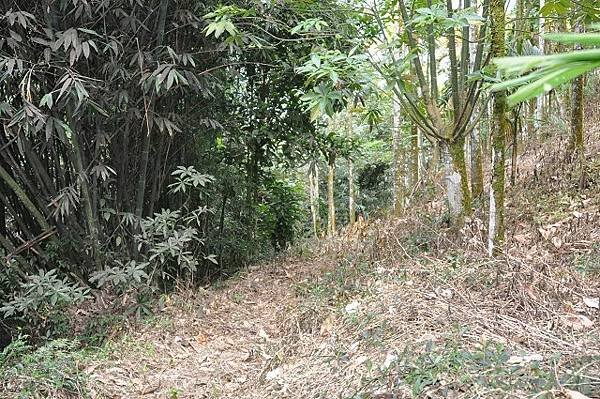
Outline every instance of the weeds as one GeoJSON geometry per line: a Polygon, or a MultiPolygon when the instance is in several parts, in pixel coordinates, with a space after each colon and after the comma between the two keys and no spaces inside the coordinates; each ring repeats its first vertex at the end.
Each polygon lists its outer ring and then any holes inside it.
{"type": "Polygon", "coordinates": [[[581,367],[585,364],[590,365],[590,359],[582,359],[576,364],[561,364],[562,354],[557,354],[547,359],[529,359],[498,343],[487,343],[477,348],[466,349],[458,342],[446,342],[443,346],[430,341],[424,344],[420,350],[407,347],[401,355],[387,367],[381,368],[381,374],[376,378],[368,381],[363,390],[351,398],[355,399],[369,397],[367,392],[375,390],[393,392],[394,387],[406,387],[412,397],[443,398],[453,397],[478,398],[524,397],[553,398],[552,394],[563,387],[574,386],[582,393],[595,397],[600,393],[600,381],[596,378],[585,374],[581,367]]]}
{"type": "Polygon", "coordinates": [[[0,374],[3,378],[0,382],[0,398],[85,398],[89,396],[86,388],[87,378],[84,372],[79,367],[84,353],[78,350],[79,342],[73,340],[59,339],[51,341],[36,349],[30,346],[27,341],[27,337],[21,336],[15,340],[0,353],[0,374]]]}

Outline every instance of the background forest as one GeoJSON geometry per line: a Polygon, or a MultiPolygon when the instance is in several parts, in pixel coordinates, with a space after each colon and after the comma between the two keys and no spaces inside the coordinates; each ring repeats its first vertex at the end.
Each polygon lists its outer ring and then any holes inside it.
{"type": "MultiPolygon", "coordinates": [[[[543,308],[568,306],[575,319],[565,329],[586,331],[585,369],[575,382],[540,372],[539,381],[550,381],[551,388],[528,381],[518,386],[518,396],[502,396],[499,392],[516,392],[516,387],[487,391],[452,390],[459,396],[424,396],[429,386],[443,385],[443,377],[403,375],[401,384],[412,384],[411,393],[359,391],[322,397],[558,397],[570,394],[565,382],[593,397],[600,389],[592,370],[600,369],[595,322],[599,291],[598,138],[600,7],[595,0],[389,0],[359,1],[29,0],[5,0],[0,7],[0,344],[0,371],[8,377],[0,388],[0,397],[95,397],[84,387],[90,376],[75,356],[88,356],[134,323],[155,319],[178,298],[212,289],[261,264],[275,264],[275,270],[286,270],[295,260],[315,259],[312,266],[289,271],[303,281],[279,295],[332,292],[325,306],[354,315],[355,291],[367,268],[400,267],[394,274],[412,282],[403,266],[440,261],[443,273],[457,273],[461,265],[480,264],[474,283],[487,287],[498,304],[520,291],[528,300],[505,305],[542,317],[527,304],[548,299],[543,308]],[[335,260],[342,262],[326,273],[340,274],[337,287],[315,288],[316,269],[335,260]],[[563,288],[572,284],[578,303],[565,299],[563,288]],[[527,279],[504,286],[501,278],[527,279]],[[51,371],[64,366],[69,374],[57,375],[51,371]]],[[[466,275],[444,275],[443,281],[464,284],[465,299],[473,289],[466,275]]],[[[149,393],[168,397],[202,397],[163,387],[149,393]]],[[[256,303],[286,302],[276,296],[260,299],[273,285],[256,288],[256,303]]],[[[329,331],[323,307],[314,311],[319,334],[329,331]]],[[[244,294],[228,296],[238,307],[245,307],[244,294]]],[[[113,391],[105,397],[132,397],[136,394],[113,391]]],[[[476,355],[455,367],[470,369],[476,355]]],[[[318,397],[306,392],[275,397],[318,397]]],[[[260,381],[278,380],[263,370],[260,381]]],[[[520,353],[519,364],[532,362],[520,353]]],[[[559,346],[568,340],[562,336],[554,341],[559,346]]],[[[269,397],[255,392],[242,397],[269,397]]],[[[448,298],[436,288],[435,297],[448,298]]]]}

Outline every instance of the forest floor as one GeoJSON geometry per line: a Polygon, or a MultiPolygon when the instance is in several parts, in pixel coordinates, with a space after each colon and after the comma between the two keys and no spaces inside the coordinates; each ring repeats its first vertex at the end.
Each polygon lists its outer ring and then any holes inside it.
{"type": "Polygon", "coordinates": [[[488,398],[600,398],[600,215],[600,140],[599,123],[588,132],[589,189],[577,191],[577,173],[556,169],[565,153],[549,149],[567,146],[539,145],[524,149],[517,186],[509,188],[507,255],[496,260],[485,257],[483,221],[475,215],[457,235],[424,215],[436,214],[443,203],[433,201],[423,205],[419,219],[409,216],[390,221],[375,221],[345,232],[333,240],[300,245],[281,258],[242,272],[228,280],[205,289],[182,291],[166,298],[164,305],[152,318],[114,335],[85,367],[93,397],[114,398],[488,398]]]}
{"type": "MultiPolygon", "coordinates": [[[[443,201],[424,201],[412,214],[390,220],[375,220],[342,233],[334,239],[300,244],[281,257],[238,273],[234,277],[202,289],[183,289],[166,297],[151,317],[129,323],[106,316],[95,324],[104,340],[100,347],[86,351],[84,356],[67,358],[77,364],[78,375],[66,377],[53,354],[46,372],[59,373],[59,383],[82,388],[79,397],[104,398],[299,398],[381,399],[404,398],[600,398],[600,179],[600,125],[597,114],[588,115],[589,188],[577,190],[578,175],[567,168],[561,171],[566,145],[541,144],[522,149],[518,182],[507,194],[507,254],[495,260],[486,256],[482,215],[474,215],[460,232],[451,232],[442,221],[443,201]]],[[[564,140],[563,136],[550,132],[552,140],[564,140]]],[[[75,397],[62,394],[59,386],[54,397],[75,397]]],[[[35,356],[31,361],[39,371],[40,363],[35,356]]]]}

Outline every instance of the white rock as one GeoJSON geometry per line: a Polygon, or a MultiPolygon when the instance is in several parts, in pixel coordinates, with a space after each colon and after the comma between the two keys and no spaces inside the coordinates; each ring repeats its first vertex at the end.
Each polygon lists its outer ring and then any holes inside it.
{"type": "Polygon", "coordinates": [[[270,381],[281,376],[282,372],[281,368],[275,368],[277,369],[270,370],[266,375],[265,379],[268,381],[270,381]]]}
{"type": "Polygon", "coordinates": [[[542,355],[536,354],[529,354],[531,355],[517,356],[512,356],[506,361],[510,364],[520,364],[529,363],[535,361],[542,361],[543,359],[542,355]]]}
{"type": "Polygon", "coordinates": [[[587,307],[598,309],[600,308],[600,297],[593,298],[589,297],[585,297],[584,296],[583,301],[587,307]]]}
{"type": "Polygon", "coordinates": [[[387,353],[386,357],[383,364],[383,368],[386,369],[390,367],[398,358],[397,356],[391,353],[387,353]]]}
{"type": "Polygon", "coordinates": [[[345,312],[348,314],[352,314],[357,312],[359,307],[359,302],[355,300],[345,306],[345,312]]]}

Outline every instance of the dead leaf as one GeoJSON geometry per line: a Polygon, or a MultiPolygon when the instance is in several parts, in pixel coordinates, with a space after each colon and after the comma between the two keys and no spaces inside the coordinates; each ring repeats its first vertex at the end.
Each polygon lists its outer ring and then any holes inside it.
{"type": "Polygon", "coordinates": [[[573,328],[575,330],[581,330],[586,328],[590,328],[595,323],[585,316],[574,314],[568,314],[560,318],[562,322],[565,326],[573,328]]]}
{"type": "Polygon", "coordinates": [[[522,244],[527,244],[530,240],[530,233],[526,233],[528,234],[518,234],[514,235],[514,239],[518,242],[522,244]]]}
{"type": "Polygon", "coordinates": [[[579,392],[567,389],[564,390],[564,391],[568,398],[571,399],[591,399],[591,398],[579,392]]]}
{"type": "Polygon", "coordinates": [[[524,286],[524,290],[525,292],[531,299],[536,300],[538,299],[537,295],[536,295],[532,285],[528,284],[524,286]]]}
{"type": "Polygon", "coordinates": [[[551,237],[552,233],[551,229],[545,229],[541,227],[537,229],[538,230],[544,239],[547,240],[551,237]]]}
{"type": "Polygon", "coordinates": [[[552,236],[552,243],[557,249],[561,248],[563,244],[563,240],[559,237],[554,236],[553,238],[552,236]]]}
{"type": "Polygon", "coordinates": [[[269,339],[269,336],[264,329],[261,328],[258,333],[259,337],[260,337],[266,341],[270,340],[269,339]]]}
{"type": "Polygon", "coordinates": [[[204,344],[208,341],[208,337],[205,334],[201,333],[195,337],[195,341],[199,344],[204,344]]]}
{"type": "Polygon", "coordinates": [[[281,376],[282,372],[281,368],[278,367],[278,368],[271,370],[268,372],[267,372],[265,380],[270,381],[281,376]]]}
{"type": "Polygon", "coordinates": [[[583,301],[587,307],[598,309],[600,308],[600,297],[593,298],[589,297],[585,297],[584,296],[583,301]]]}
{"type": "Polygon", "coordinates": [[[334,323],[333,316],[329,315],[323,322],[320,329],[320,334],[323,335],[327,333],[328,334],[332,332],[334,327],[334,323]]]}
{"type": "Polygon", "coordinates": [[[359,302],[355,300],[345,306],[345,312],[348,314],[352,314],[357,312],[359,307],[359,302]]]}

